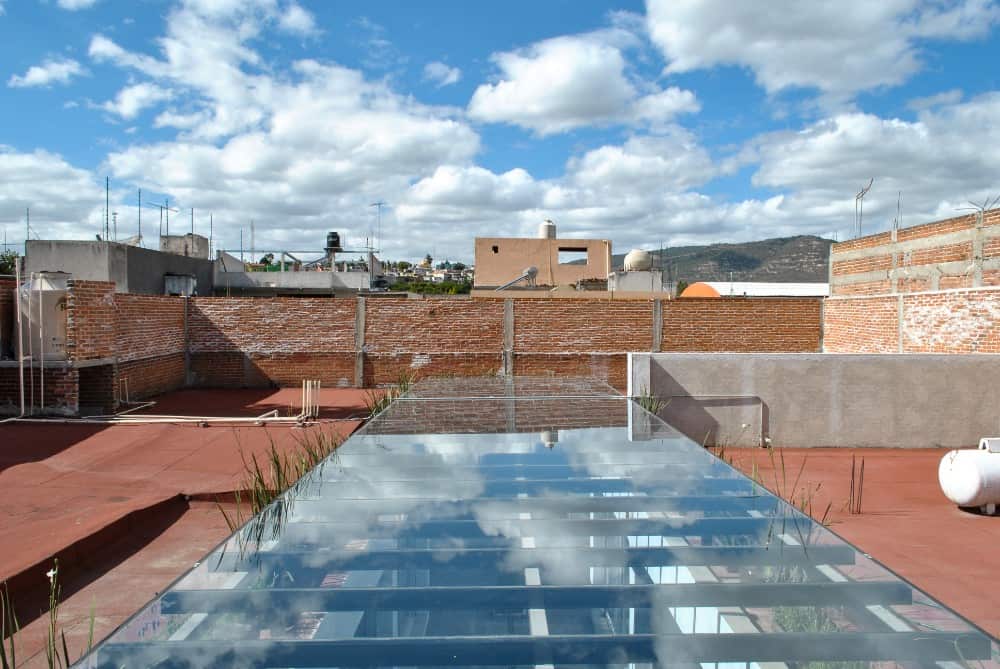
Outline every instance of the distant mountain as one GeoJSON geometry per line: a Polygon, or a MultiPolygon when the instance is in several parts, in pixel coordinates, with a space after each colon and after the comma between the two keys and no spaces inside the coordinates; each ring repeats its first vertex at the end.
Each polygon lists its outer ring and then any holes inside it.
{"type": "MultiPolygon", "coordinates": [[[[832,240],[811,236],[796,236],[742,243],[671,247],[665,250],[664,257],[673,268],[672,278],[692,283],[699,281],[756,281],[779,282],[826,282],[828,278],[828,261],[832,240]]],[[[612,266],[618,270],[622,269],[625,253],[612,255],[612,266]]],[[[659,250],[652,250],[654,267],[659,267],[659,250]]]]}

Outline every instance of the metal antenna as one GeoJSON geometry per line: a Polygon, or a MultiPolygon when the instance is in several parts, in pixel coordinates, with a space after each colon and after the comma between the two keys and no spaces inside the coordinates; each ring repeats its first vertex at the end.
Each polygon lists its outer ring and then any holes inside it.
{"type": "Polygon", "coordinates": [[[138,245],[142,247],[141,219],[142,204],[141,191],[141,187],[138,190],[138,229],[137,233],[138,237],[138,245]]]}
{"type": "Polygon", "coordinates": [[[863,200],[871,188],[874,180],[872,176],[868,185],[862,188],[856,196],[855,201],[855,210],[856,236],[861,238],[862,230],[863,208],[863,200]]]}
{"type": "Polygon", "coordinates": [[[381,230],[382,208],[386,206],[386,202],[380,200],[369,205],[372,207],[376,207],[377,213],[377,225],[375,239],[373,246],[380,248],[372,249],[381,252],[380,246],[381,238],[381,230]]]}
{"type": "Polygon", "coordinates": [[[105,219],[105,224],[104,235],[106,241],[109,237],[110,211],[109,200],[110,180],[109,176],[106,176],[106,196],[105,219]]]}

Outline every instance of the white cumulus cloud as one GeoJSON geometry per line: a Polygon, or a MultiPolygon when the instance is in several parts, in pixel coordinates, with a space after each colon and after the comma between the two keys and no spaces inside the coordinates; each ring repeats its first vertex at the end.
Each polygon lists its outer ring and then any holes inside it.
{"type": "Polygon", "coordinates": [[[917,0],[844,0],[837,2],[800,2],[796,0],[775,0],[764,6],[754,3],[719,0],[647,0],[648,33],[667,59],[667,72],[683,72],[720,65],[734,65],[750,69],[761,86],[771,93],[791,87],[811,87],[835,96],[844,96],[881,86],[900,84],[921,68],[920,40],[928,38],[966,40],[984,36],[1000,18],[1000,8],[991,0],[952,0],[925,2],[917,0]]]}
{"type": "Polygon", "coordinates": [[[438,87],[448,86],[457,83],[461,77],[461,70],[438,61],[433,61],[425,65],[423,72],[423,79],[432,82],[438,87]]]}
{"type": "Polygon", "coordinates": [[[171,91],[159,87],[153,84],[145,82],[122,88],[117,94],[114,100],[107,101],[100,106],[104,109],[126,120],[134,119],[140,112],[172,97],[171,91]]]}
{"type": "Polygon", "coordinates": [[[626,61],[619,46],[610,37],[616,33],[600,32],[590,34],[559,37],[536,43],[523,50],[493,54],[492,59],[501,72],[496,83],[483,84],[476,89],[468,106],[469,116],[477,121],[516,124],[543,136],[566,131],[585,126],[644,120],[666,120],[678,113],[698,110],[698,105],[693,93],[675,88],[664,90],[641,91],[626,75],[626,61]]]}
{"type": "Polygon", "coordinates": [[[57,3],[60,8],[71,11],[74,11],[88,8],[96,4],[97,0],[58,0],[57,3]]]}
{"type": "Polygon", "coordinates": [[[62,58],[58,59],[47,59],[40,64],[32,66],[22,75],[13,75],[8,79],[7,86],[16,88],[37,87],[50,86],[54,84],[67,84],[75,77],[83,75],[87,73],[80,63],[73,59],[62,58]]]}

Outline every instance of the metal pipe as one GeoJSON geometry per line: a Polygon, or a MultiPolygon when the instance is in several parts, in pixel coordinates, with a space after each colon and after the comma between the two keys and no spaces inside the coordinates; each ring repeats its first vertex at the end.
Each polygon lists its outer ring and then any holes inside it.
{"type": "Polygon", "coordinates": [[[23,339],[21,309],[20,282],[20,262],[15,259],[15,284],[14,288],[15,296],[15,305],[16,315],[15,322],[17,329],[18,343],[16,353],[18,359],[19,379],[20,412],[18,416],[9,418],[2,421],[0,423],[16,420],[23,419],[26,413],[25,404],[24,370],[23,339]]]}
{"type": "Polygon", "coordinates": [[[44,339],[44,314],[43,310],[44,302],[44,298],[41,289],[41,281],[39,281],[38,292],[39,312],[39,328],[40,360],[40,393],[39,408],[40,412],[44,412],[44,370],[45,366],[44,339]]]}
{"type": "Polygon", "coordinates": [[[27,306],[29,334],[28,340],[29,346],[29,380],[30,390],[29,415],[34,414],[34,406],[35,400],[34,391],[33,338],[33,331],[31,327],[31,318],[32,296],[31,286],[33,286],[35,274],[33,271],[29,276],[28,293],[28,308],[27,306]]]}

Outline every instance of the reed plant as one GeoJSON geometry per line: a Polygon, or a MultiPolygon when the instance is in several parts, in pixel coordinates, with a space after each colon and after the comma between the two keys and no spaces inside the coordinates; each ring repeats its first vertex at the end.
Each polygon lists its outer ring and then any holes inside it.
{"type": "MultiPolygon", "coordinates": [[[[62,601],[62,591],[58,576],[59,572],[59,561],[55,559],[52,569],[45,573],[49,581],[49,591],[45,653],[48,669],[68,669],[72,664],[65,633],[59,621],[59,612],[62,601]]],[[[11,598],[8,585],[6,581],[0,584],[0,669],[13,669],[17,668],[16,640],[21,630],[11,598]]],[[[89,619],[89,632],[87,645],[82,657],[90,653],[93,647],[94,635],[95,611],[92,604],[89,619]]]]}
{"type": "Polygon", "coordinates": [[[316,429],[307,431],[296,439],[295,448],[283,453],[269,434],[269,446],[267,452],[259,459],[253,452],[247,457],[246,452],[240,448],[243,471],[242,481],[234,493],[235,508],[232,514],[226,512],[221,503],[217,504],[230,530],[234,532],[250,518],[262,513],[267,507],[284,493],[300,482],[305,475],[319,465],[339,447],[344,439],[335,433],[316,429]]]}
{"type": "Polygon", "coordinates": [[[385,389],[371,389],[366,392],[365,401],[369,419],[373,418],[384,410],[395,400],[407,394],[411,389],[416,380],[416,374],[412,372],[403,372],[398,377],[396,383],[385,389]]]}

